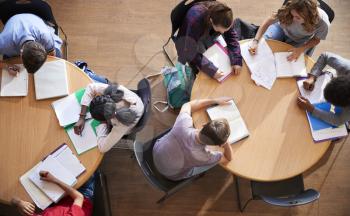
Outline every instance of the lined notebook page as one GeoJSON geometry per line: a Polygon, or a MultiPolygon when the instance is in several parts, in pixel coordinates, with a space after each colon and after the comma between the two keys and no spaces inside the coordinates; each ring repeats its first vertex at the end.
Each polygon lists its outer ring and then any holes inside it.
{"type": "Polygon", "coordinates": [[[223,49],[225,49],[216,44],[215,44],[205,51],[203,55],[211,61],[220,71],[224,72],[224,76],[223,76],[217,81],[221,82],[232,72],[231,65],[229,57],[223,49]]]}
{"type": "Polygon", "coordinates": [[[324,89],[327,84],[331,79],[332,78],[330,74],[326,73],[318,77],[314,87],[313,91],[304,90],[303,83],[305,80],[305,79],[297,81],[297,84],[301,95],[306,98],[313,104],[318,103],[325,102],[325,100],[323,92],[324,89]]]}
{"type": "Polygon", "coordinates": [[[39,165],[35,170],[30,176],[30,180],[48,196],[52,201],[57,202],[58,202],[60,198],[64,195],[64,190],[56,184],[49,182],[40,180],[40,174],[39,176],[40,171],[48,171],[55,177],[68,185],[73,186],[76,182],[77,180],[74,175],[73,175],[65,168],[51,155],[49,155],[43,162],[39,163],[39,165]]]}
{"type": "Polygon", "coordinates": [[[77,177],[83,173],[86,169],[81,163],[78,158],[74,155],[72,151],[67,145],[63,145],[59,151],[58,152],[60,153],[51,155],[64,167],[74,176],[77,177]]]}
{"type": "Polygon", "coordinates": [[[10,75],[7,69],[2,69],[1,86],[0,95],[3,96],[27,96],[28,94],[28,73],[24,66],[20,64],[17,64],[18,67],[20,67],[20,71],[17,76],[10,75]]]}
{"type": "Polygon", "coordinates": [[[291,53],[292,52],[278,52],[274,53],[275,58],[275,62],[277,73],[277,77],[281,78],[286,77],[307,77],[307,72],[305,64],[305,59],[304,54],[300,55],[298,59],[295,61],[288,61],[287,58],[291,53]]]}
{"type": "Polygon", "coordinates": [[[69,94],[68,87],[68,81],[67,77],[66,64],[64,60],[57,60],[55,61],[47,62],[34,74],[34,78],[36,97],[37,100],[65,96],[69,94]]]}
{"type": "Polygon", "coordinates": [[[91,119],[87,121],[86,121],[84,129],[81,136],[74,133],[74,128],[72,127],[66,130],[66,131],[74,146],[76,150],[79,155],[97,146],[97,137],[93,128],[92,124],[91,124],[93,120],[91,119]]]}

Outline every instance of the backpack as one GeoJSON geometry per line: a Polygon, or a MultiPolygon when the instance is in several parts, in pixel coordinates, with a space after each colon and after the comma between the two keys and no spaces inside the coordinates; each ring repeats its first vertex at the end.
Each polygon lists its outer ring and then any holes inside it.
{"type": "Polygon", "coordinates": [[[195,78],[193,73],[191,69],[188,65],[180,64],[182,63],[177,62],[175,67],[166,66],[162,68],[161,72],[159,74],[163,74],[163,83],[166,89],[167,101],[156,101],[152,104],[157,110],[161,112],[165,112],[169,108],[176,109],[181,108],[184,103],[190,101],[191,92],[193,83],[195,78]],[[159,103],[167,105],[166,107],[162,109],[157,106],[159,103]]]}

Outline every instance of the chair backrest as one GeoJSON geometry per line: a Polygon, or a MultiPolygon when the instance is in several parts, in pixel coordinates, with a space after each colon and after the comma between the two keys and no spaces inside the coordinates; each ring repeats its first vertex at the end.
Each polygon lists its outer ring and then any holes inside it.
{"type": "Polygon", "coordinates": [[[148,182],[156,188],[165,192],[169,191],[181,182],[182,181],[172,181],[167,179],[160,174],[157,170],[154,164],[153,159],[153,148],[156,141],[167,133],[172,129],[170,128],[146,143],[144,143],[134,142],[134,153],[141,170],[148,182]]]}
{"type": "Polygon", "coordinates": [[[140,80],[137,88],[136,93],[141,99],[144,105],[144,112],[142,116],[136,125],[132,130],[132,133],[135,133],[140,131],[143,129],[147,122],[151,113],[150,114],[151,110],[150,108],[151,106],[151,97],[152,99],[151,88],[149,82],[145,77],[144,79],[140,80]]]}
{"type": "Polygon", "coordinates": [[[259,198],[268,203],[274,205],[288,207],[306,204],[314,201],[319,198],[319,193],[312,189],[304,190],[304,184],[302,174],[297,176],[284,180],[273,182],[261,182],[251,181],[252,196],[255,199],[259,198]]]}
{"type": "Polygon", "coordinates": [[[94,197],[93,206],[93,216],[110,216],[112,215],[108,191],[107,181],[105,175],[100,171],[98,171],[97,174],[95,181],[94,197]]]}
{"type": "Polygon", "coordinates": [[[174,38],[176,32],[180,27],[183,21],[183,20],[186,16],[187,11],[195,4],[199,2],[208,1],[216,1],[214,0],[191,0],[193,1],[186,0],[182,0],[172,11],[170,16],[172,25],[172,30],[171,37],[174,38]],[[186,2],[190,1],[189,2],[189,3],[186,2]]]}
{"type": "MultiPolygon", "coordinates": [[[[332,8],[326,3],[322,0],[318,0],[320,8],[325,11],[325,12],[328,16],[328,17],[330,24],[333,20],[335,16],[335,14],[332,8]]],[[[284,5],[290,0],[284,0],[283,5],[284,5]]]]}

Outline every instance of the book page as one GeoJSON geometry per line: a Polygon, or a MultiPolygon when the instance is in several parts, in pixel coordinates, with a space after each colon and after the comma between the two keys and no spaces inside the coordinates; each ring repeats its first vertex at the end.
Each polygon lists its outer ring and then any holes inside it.
{"type": "Polygon", "coordinates": [[[245,123],[242,118],[237,118],[237,119],[229,121],[229,125],[230,127],[231,133],[228,139],[228,143],[232,144],[242,139],[243,138],[247,137],[249,134],[248,130],[245,124],[245,123]]]}
{"type": "Polygon", "coordinates": [[[68,95],[69,91],[68,90],[68,81],[67,77],[66,64],[64,60],[57,60],[55,61],[47,62],[34,74],[34,78],[36,97],[37,100],[57,97],[64,96],[68,95]]]}
{"type": "Polygon", "coordinates": [[[91,124],[92,120],[90,120],[85,123],[85,126],[81,136],[74,133],[74,128],[70,128],[66,130],[66,131],[70,138],[76,150],[78,155],[79,155],[97,146],[97,137],[94,130],[92,125],[91,124]]]}
{"type": "Polygon", "coordinates": [[[286,77],[296,77],[294,76],[303,77],[307,77],[307,73],[305,65],[305,58],[303,54],[299,56],[299,58],[295,61],[288,61],[287,58],[291,53],[292,52],[277,52],[275,53],[274,54],[277,73],[277,77],[281,78],[286,77]]]}
{"type": "Polygon", "coordinates": [[[241,52],[242,56],[248,67],[251,73],[251,77],[257,85],[260,85],[270,90],[275,82],[277,75],[275,64],[274,56],[272,50],[266,42],[263,37],[259,42],[257,52],[255,55],[251,55],[249,51],[249,46],[252,41],[248,41],[242,44],[241,45],[241,52]]]}
{"type": "Polygon", "coordinates": [[[211,107],[207,109],[207,112],[211,120],[220,119],[227,119],[228,121],[233,120],[237,118],[240,118],[240,114],[238,109],[234,102],[231,100],[228,105],[223,105],[211,107]]]}
{"type": "Polygon", "coordinates": [[[66,145],[63,146],[65,146],[63,150],[59,154],[54,156],[54,158],[74,176],[77,178],[77,177],[83,173],[86,169],[81,163],[78,158],[74,155],[70,148],[66,145]]]}
{"type": "Polygon", "coordinates": [[[75,177],[65,168],[51,155],[49,155],[45,160],[41,162],[37,168],[30,176],[30,180],[46,194],[52,201],[57,202],[64,194],[64,190],[56,184],[49,182],[41,180],[39,175],[40,171],[48,171],[54,176],[58,179],[70,186],[73,186],[76,182],[77,181],[75,177]]]}
{"type": "MultiPolygon", "coordinates": [[[[79,115],[81,111],[81,106],[76,97],[75,93],[68,96],[53,102],[52,105],[60,125],[64,127],[77,122],[78,121],[80,116],[79,115]]],[[[89,111],[86,116],[86,120],[87,119],[91,118],[91,115],[89,111]]]]}
{"type": "Polygon", "coordinates": [[[225,49],[221,47],[217,44],[215,44],[205,51],[203,55],[211,61],[220,71],[224,72],[224,76],[217,80],[220,82],[224,80],[232,71],[231,67],[231,63],[229,57],[226,52],[222,49],[225,49]]]}
{"type": "Polygon", "coordinates": [[[27,71],[22,64],[16,64],[20,69],[20,71],[17,76],[10,75],[7,69],[3,68],[2,70],[1,85],[1,90],[0,95],[3,96],[27,96],[28,94],[28,73],[27,71]]]}
{"type": "Polygon", "coordinates": [[[304,89],[303,85],[304,79],[297,81],[297,83],[300,93],[300,95],[304,97],[309,100],[312,104],[324,102],[326,101],[324,97],[323,91],[328,82],[332,79],[331,75],[330,75],[327,73],[324,74],[318,77],[314,87],[313,91],[309,91],[304,89]]]}
{"type": "Polygon", "coordinates": [[[26,191],[32,199],[37,207],[38,207],[42,210],[46,209],[52,202],[52,200],[43,193],[29,178],[29,177],[35,170],[40,165],[38,164],[19,178],[22,185],[25,189],[26,191]]]}

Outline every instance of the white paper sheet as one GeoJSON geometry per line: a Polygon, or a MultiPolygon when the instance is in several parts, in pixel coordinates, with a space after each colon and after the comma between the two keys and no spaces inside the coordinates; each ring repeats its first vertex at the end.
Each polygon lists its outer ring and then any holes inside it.
{"type": "Polygon", "coordinates": [[[68,81],[67,76],[66,65],[64,60],[58,60],[56,61],[46,62],[34,75],[35,86],[36,98],[38,100],[57,97],[64,96],[68,95],[69,92],[68,87],[68,81]]]}
{"type": "Polygon", "coordinates": [[[81,163],[71,150],[67,145],[63,145],[62,148],[62,150],[56,155],[53,154],[52,156],[64,167],[74,176],[77,178],[79,175],[83,173],[86,169],[81,163]]]}
{"type": "Polygon", "coordinates": [[[27,96],[28,94],[28,73],[24,66],[20,64],[16,64],[20,69],[20,71],[17,76],[10,75],[7,69],[3,69],[2,71],[1,86],[1,90],[0,95],[3,96],[27,96]]]}
{"type": "Polygon", "coordinates": [[[270,90],[272,87],[277,77],[277,73],[274,61],[274,57],[273,53],[271,49],[266,42],[263,37],[259,42],[257,52],[255,55],[251,55],[249,51],[249,45],[252,41],[249,41],[241,45],[241,52],[242,56],[246,63],[251,73],[251,77],[257,85],[260,85],[270,90]]]}
{"type": "Polygon", "coordinates": [[[314,87],[313,91],[309,91],[304,89],[303,85],[304,79],[298,81],[297,84],[301,95],[309,100],[311,104],[325,102],[323,91],[328,82],[331,80],[331,75],[330,75],[326,73],[320,76],[315,83],[315,87],[314,87]]]}

